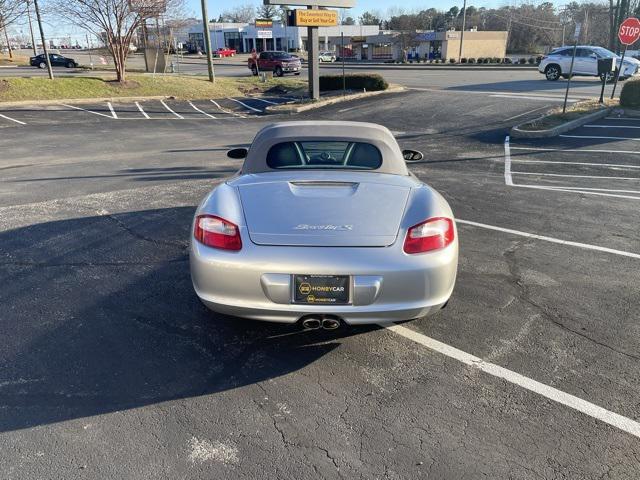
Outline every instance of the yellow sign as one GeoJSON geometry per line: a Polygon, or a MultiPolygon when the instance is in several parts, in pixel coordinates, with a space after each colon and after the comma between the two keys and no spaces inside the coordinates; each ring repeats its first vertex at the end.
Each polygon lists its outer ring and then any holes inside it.
{"type": "Polygon", "coordinates": [[[255,22],[255,27],[258,28],[272,28],[273,26],[273,21],[269,19],[256,19],[255,22]]]}
{"type": "Polygon", "coordinates": [[[295,25],[298,26],[316,27],[325,26],[338,26],[338,12],[334,10],[309,10],[295,9],[295,25]]]}

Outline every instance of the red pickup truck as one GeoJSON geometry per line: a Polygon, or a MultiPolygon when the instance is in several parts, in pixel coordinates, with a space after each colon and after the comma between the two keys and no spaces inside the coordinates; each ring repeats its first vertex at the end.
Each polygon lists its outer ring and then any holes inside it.
{"type": "Polygon", "coordinates": [[[231,57],[235,56],[236,52],[236,50],[235,49],[225,48],[218,48],[214,53],[213,51],[213,55],[217,57],[231,57]]]}
{"type": "Polygon", "coordinates": [[[256,59],[250,57],[248,61],[248,67],[255,77],[259,72],[268,71],[273,72],[276,76],[280,77],[287,73],[291,73],[295,75],[300,75],[301,69],[301,60],[297,57],[282,51],[267,51],[259,53],[256,66],[256,59]]]}

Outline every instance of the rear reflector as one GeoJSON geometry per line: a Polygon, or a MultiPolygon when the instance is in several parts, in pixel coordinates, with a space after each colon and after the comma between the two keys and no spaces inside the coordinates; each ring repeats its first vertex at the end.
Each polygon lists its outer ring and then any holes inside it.
{"type": "Polygon", "coordinates": [[[238,227],[234,224],[220,217],[212,215],[200,215],[196,218],[194,230],[194,236],[197,241],[207,246],[220,249],[237,251],[242,249],[242,243],[238,227]]]}
{"type": "Polygon", "coordinates": [[[404,245],[404,252],[410,254],[432,251],[444,248],[453,242],[455,234],[453,220],[449,218],[441,217],[434,217],[412,227],[408,230],[404,245]]]}

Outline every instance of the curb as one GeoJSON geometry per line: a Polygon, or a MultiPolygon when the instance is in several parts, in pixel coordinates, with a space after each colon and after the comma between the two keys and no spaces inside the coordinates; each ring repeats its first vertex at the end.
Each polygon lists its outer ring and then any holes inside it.
{"type": "Polygon", "coordinates": [[[400,93],[407,90],[405,87],[395,86],[386,90],[353,94],[345,96],[339,96],[311,103],[296,106],[295,104],[271,106],[268,107],[264,110],[269,113],[299,113],[324,107],[330,105],[366,98],[392,93],[400,93]]]}
{"type": "Polygon", "coordinates": [[[640,118],[640,109],[619,108],[614,111],[614,113],[618,113],[619,112],[624,116],[635,118],[640,118]]]}
{"type": "Polygon", "coordinates": [[[510,131],[510,136],[514,138],[545,138],[557,136],[561,134],[590,122],[604,117],[612,111],[615,107],[608,107],[562,124],[550,129],[542,130],[522,130],[519,128],[522,124],[512,127],[510,131]]]}
{"type": "MultiPolygon", "coordinates": [[[[381,63],[359,64],[353,64],[345,63],[345,68],[352,68],[354,69],[361,68],[365,69],[373,67],[380,67],[380,69],[395,70],[423,70],[427,69],[442,70],[457,70],[468,71],[479,70],[502,71],[537,70],[538,66],[534,65],[515,66],[513,65],[508,66],[490,65],[475,65],[477,66],[461,65],[431,64],[387,64],[381,63]]],[[[330,69],[342,69],[341,64],[334,63],[329,65],[321,64],[321,71],[323,68],[330,69]]]]}
{"type": "Polygon", "coordinates": [[[37,106],[58,105],[62,103],[87,104],[98,102],[122,102],[154,100],[165,99],[170,98],[167,96],[149,96],[137,97],[131,96],[133,97],[107,97],[85,98],[56,99],[54,100],[30,100],[24,101],[0,102],[0,106],[4,107],[7,106],[11,107],[14,106],[37,106]]]}

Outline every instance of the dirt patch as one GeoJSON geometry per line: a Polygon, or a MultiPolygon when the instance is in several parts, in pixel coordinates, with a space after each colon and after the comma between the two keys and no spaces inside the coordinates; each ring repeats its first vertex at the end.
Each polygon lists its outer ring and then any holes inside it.
{"type": "Polygon", "coordinates": [[[265,91],[266,94],[277,95],[284,94],[288,94],[289,90],[281,86],[275,86],[265,91]]]}
{"type": "Polygon", "coordinates": [[[0,80],[0,92],[3,92],[9,90],[10,86],[9,82],[6,80],[0,80]]]}

